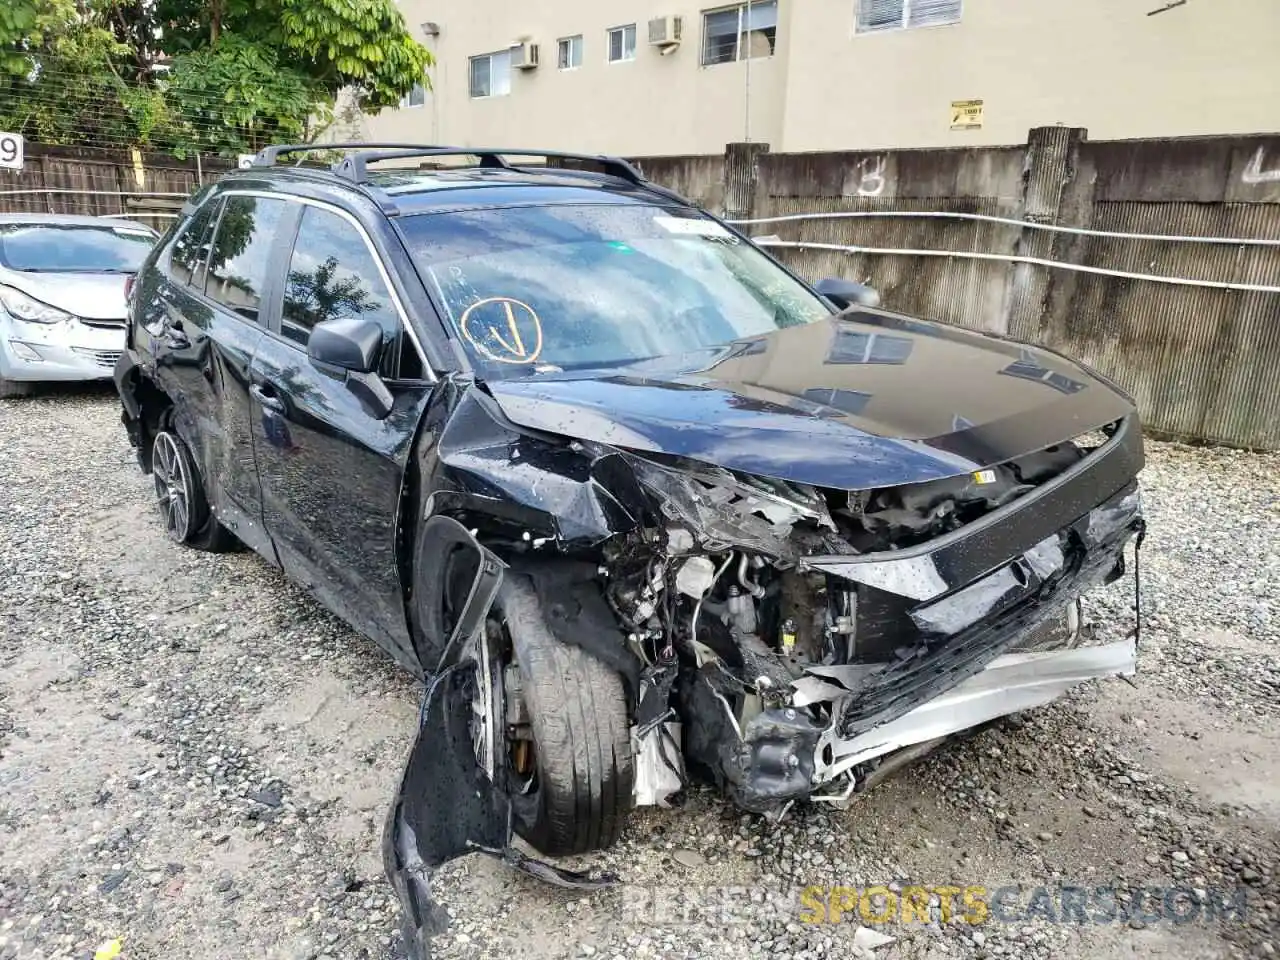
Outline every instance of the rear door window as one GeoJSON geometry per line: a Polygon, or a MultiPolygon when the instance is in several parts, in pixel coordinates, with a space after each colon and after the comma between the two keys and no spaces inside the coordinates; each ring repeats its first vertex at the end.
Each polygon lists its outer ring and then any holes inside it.
{"type": "Polygon", "coordinates": [[[209,254],[207,269],[208,275],[204,291],[207,296],[247,319],[257,322],[269,268],[272,249],[287,211],[287,201],[268,198],[233,195],[227,198],[209,254]]]}

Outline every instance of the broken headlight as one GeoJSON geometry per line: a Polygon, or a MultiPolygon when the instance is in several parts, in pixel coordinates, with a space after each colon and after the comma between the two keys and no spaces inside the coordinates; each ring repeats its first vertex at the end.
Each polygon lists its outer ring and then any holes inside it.
{"type": "Polygon", "coordinates": [[[663,464],[634,456],[627,457],[641,486],[653,497],[657,508],[666,518],[686,527],[706,551],[715,552],[734,547],[789,559],[796,552],[789,539],[794,526],[803,519],[832,530],[836,529],[821,496],[810,487],[768,478],[740,476],[729,471],[690,461],[663,464]]]}

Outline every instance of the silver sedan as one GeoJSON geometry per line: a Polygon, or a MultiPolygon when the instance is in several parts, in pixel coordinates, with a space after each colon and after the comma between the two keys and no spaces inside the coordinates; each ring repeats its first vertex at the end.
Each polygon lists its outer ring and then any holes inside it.
{"type": "Polygon", "coordinates": [[[49,214],[0,214],[0,398],[22,395],[36,382],[108,379],[125,344],[126,287],[159,236],[147,226],[116,218],[49,214]]]}

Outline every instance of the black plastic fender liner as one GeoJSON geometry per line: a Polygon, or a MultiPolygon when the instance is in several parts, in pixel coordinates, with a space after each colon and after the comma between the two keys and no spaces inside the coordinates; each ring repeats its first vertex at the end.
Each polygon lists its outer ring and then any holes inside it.
{"type": "Polygon", "coordinates": [[[467,639],[484,628],[484,623],[502,581],[505,563],[486,548],[457,520],[443,515],[433,515],[425,520],[414,549],[413,568],[414,588],[410,604],[410,617],[421,676],[431,677],[455,662],[467,639]],[[443,603],[449,562],[458,550],[471,551],[474,562],[474,574],[462,609],[448,634],[443,614],[443,603]]]}
{"type": "Polygon", "coordinates": [[[384,867],[401,903],[401,928],[408,960],[424,960],[432,956],[431,939],[448,927],[448,913],[432,896],[433,873],[447,862],[470,853],[485,853],[496,857],[518,871],[560,887],[593,891],[615,885],[618,879],[607,874],[598,877],[557,867],[527,856],[512,848],[512,810],[507,794],[489,781],[477,763],[470,731],[471,703],[476,665],[470,661],[447,668],[430,681],[424,695],[418,734],[405,765],[398,791],[387,816],[383,840],[384,867]]]}
{"type": "Polygon", "coordinates": [[[142,404],[139,394],[142,371],[132,350],[126,350],[121,353],[113,370],[113,380],[121,405],[121,420],[140,468],[144,474],[151,474],[151,445],[152,439],[143,415],[142,404]]]}
{"type": "Polygon", "coordinates": [[[469,727],[474,665],[464,664],[444,670],[426,686],[418,734],[404,768],[398,792],[388,814],[383,841],[384,866],[403,908],[401,923],[407,955],[412,958],[429,958],[431,937],[447,928],[448,915],[432,896],[431,881],[433,872],[448,861],[480,849],[505,849],[511,836],[509,800],[485,778],[476,760],[469,727]]]}

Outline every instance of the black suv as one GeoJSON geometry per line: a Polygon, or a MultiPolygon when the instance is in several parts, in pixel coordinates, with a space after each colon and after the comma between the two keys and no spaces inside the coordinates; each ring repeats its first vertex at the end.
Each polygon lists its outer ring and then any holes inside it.
{"type": "Polygon", "coordinates": [[[634,804],[665,804],[694,777],[718,784],[744,809],[780,817],[796,799],[839,804],[926,743],[1056,697],[1081,679],[1133,672],[1136,636],[1099,642],[1079,620],[1079,596],[1124,572],[1125,544],[1143,531],[1136,476],[1143,463],[1141,431],[1129,398],[1090,370],[1047,350],[878,310],[868,289],[836,279],[809,286],[742,235],[614,158],[405,145],[340,145],[346,157],[330,169],[276,165],[279,157],[315,148],[275,147],[195,196],[132,285],[128,347],[115,372],[128,432],[173,540],[211,551],[244,542],[427,682],[420,730],[388,821],[385,860],[406,908],[406,939],[416,952],[439,922],[427,884],[432,867],[479,848],[559,882],[589,882],[511,851],[513,829],[547,855],[582,853],[612,843],[634,804]]]}

